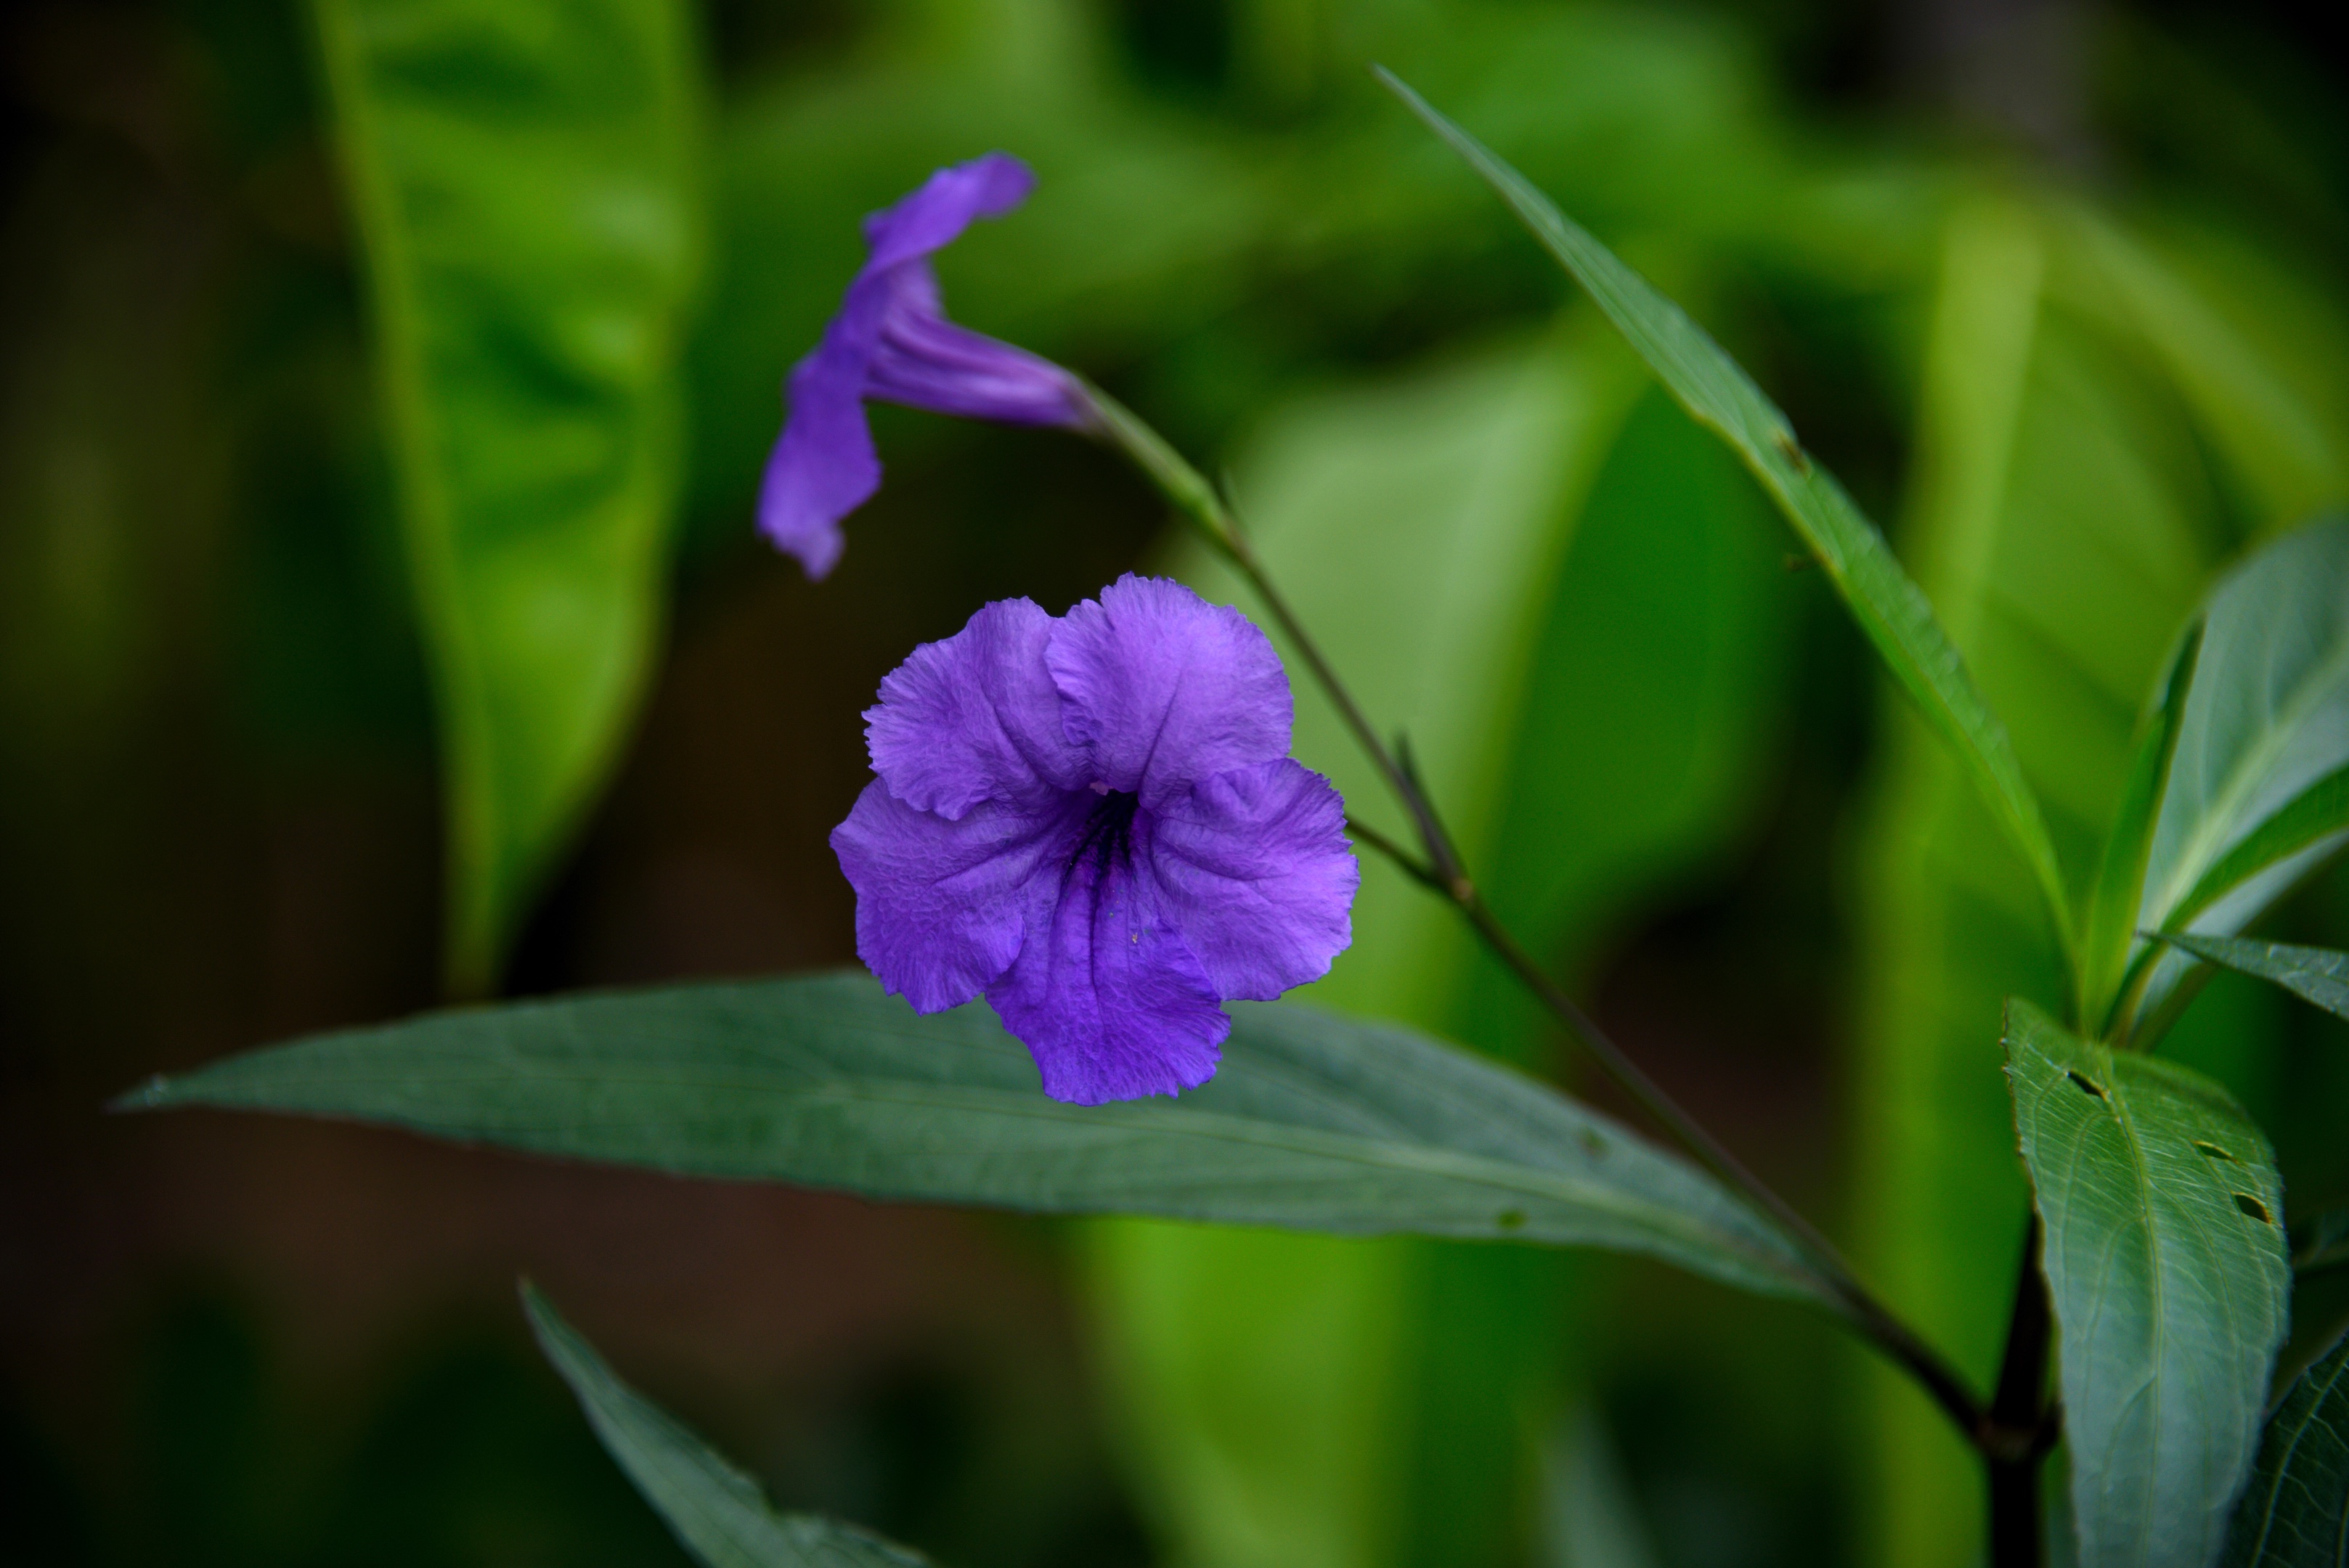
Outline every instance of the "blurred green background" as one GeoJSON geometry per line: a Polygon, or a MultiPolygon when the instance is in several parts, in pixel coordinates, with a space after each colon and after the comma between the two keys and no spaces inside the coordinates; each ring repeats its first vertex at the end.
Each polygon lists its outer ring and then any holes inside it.
{"type": "MultiPolygon", "coordinates": [[[[527,1343],[511,1286],[530,1273],[626,1372],[766,1479],[778,1501],[854,1517],[960,1565],[1678,1568],[1974,1561],[1979,1482],[1931,1413],[1818,1318],[1633,1264],[1508,1248],[1010,1220],[532,1162],[333,1127],[205,1116],[122,1122],[97,1107],[143,1074],[436,1001],[848,961],[851,902],[823,841],[865,778],[857,717],[883,672],[989,598],[1026,593],[1055,612],[1135,566],[1228,590],[1114,459],[1068,437],[875,411],[888,481],[821,589],[752,538],[750,506],[787,367],[812,343],[859,256],[854,221],[944,163],[1001,146],[1036,166],[1037,197],[940,258],[957,315],[1084,370],[1232,480],[1276,567],[1382,724],[1407,728],[1494,899],[1662,1081],[1852,1250],[1891,1300],[1987,1381],[2025,1211],[1995,1043],[2001,995],[2056,989],[2030,884],[1742,472],[1676,412],[1491,198],[1366,79],[1377,58],[1495,146],[1713,327],[1892,535],[2002,713],[2074,864],[2113,810],[2132,724],[2173,631],[2215,571],[2254,539],[2349,500],[2349,102],[2339,46],[2285,5],[1751,0],[1668,7],[1423,0],[314,0],[18,6],[5,16],[0,521],[0,1530],[25,1563],[678,1563],[527,1343]]],[[[1314,999],[1391,1016],[1575,1083],[1564,1045],[1427,901],[1368,866],[1355,945],[1314,999]]],[[[2178,1037],[2271,1129],[2296,1206],[2349,1195],[2349,1042],[2339,1025],[2221,978],[2178,1037]]],[[[1315,702],[1300,698],[1299,748],[1376,820],[1383,807],[1315,702]]],[[[2278,932],[2349,943],[2349,881],[2329,874],[2289,903],[2278,932]]],[[[2349,1312],[2340,1291],[2302,1293],[2302,1345],[2349,1312]]]]}

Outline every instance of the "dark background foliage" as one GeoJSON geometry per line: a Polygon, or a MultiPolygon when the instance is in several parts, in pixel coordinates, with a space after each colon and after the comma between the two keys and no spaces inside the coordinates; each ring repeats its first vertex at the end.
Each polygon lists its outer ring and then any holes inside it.
{"type": "MultiPolygon", "coordinates": [[[[49,1563],[678,1562],[529,1346],[511,1293],[530,1274],[626,1368],[768,1480],[779,1501],[854,1516],[963,1565],[1150,1563],[1169,1551],[1112,1431],[1071,1228],[531,1162],[325,1126],[232,1118],[108,1119],[98,1106],[138,1078],[319,1026],[399,1016],[435,1002],[441,872],[432,706],[400,565],[350,220],[327,140],[307,12],[273,0],[18,5],[0,28],[0,1515],[10,1561],[49,1563]]],[[[819,590],[750,536],[749,500],[783,370],[810,340],[856,255],[846,218],[1024,124],[1047,181],[1031,241],[983,233],[944,270],[968,317],[1081,367],[1212,458],[1276,404],[1536,328],[1565,296],[1550,266],[1443,171],[1355,67],[1375,46],[1435,92],[1477,81],[1479,126],[1564,124],[1526,166],[1661,279],[1721,301],[1733,342],[1875,515],[1897,518],[1909,483],[1923,220],[1893,200],[1841,239],[1795,242],[1741,203],[1728,147],[1854,180],[1895,165],[1920,190],[1985,170],[2192,221],[2349,294],[2349,82],[2330,29],[2293,6],[1768,0],[1622,14],[1524,5],[1390,7],[1119,0],[1011,9],[1081,24],[1089,47],[933,93],[922,73],[957,34],[957,7],[712,0],[698,18],[717,91],[709,171],[718,232],[688,376],[693,439],[666,653],[619,774],[521,933],[506,985],[517,994],[846,962],[851,903],[823,841],[864,778],[856,715],[888,666],[989,598],[1025,593],[1055,610],[1158,554],[1159,507],[1111,458],[1058,437],[879,413],[891,483],[854,524],[848,565],[819,590]],[[1661,75],[1628,83],[1495,67],[1550,26],[1634,35],[1661,75]]],[[[1865,650],[1814,578],[1770,584],[1780,652],[1755,702],[1770,717],[1735,780],[1734,831],[1547,943],[1636,1054],[1800,1203],[1843,1224],[1854,1205],[1855,826],[1883,758],[1879,694],[1865,650]]],[[[1868,1552],[1855,1368],[1825,1327],[1640,1267],[1461,1297],[1547,1341],[1599,1390],[1666,1561],[1693,1565],[1829,1562],[1868,1552]]],[[[2339,1195],[2345,1061],[2333,1024],[2264,1013],[2262,1055],[2202,1046],[2277,1134],[2289,1190],[2339,1195]]],[[[1461,1033],[1557,1071],[1555,1041],[1469,1010],[1461,1033]]],[[[1444,1392],[1477,1376],[1451,1365],[1420,1408],[1420,1471],[1444,1480],[1444,1392]]],[[[1522,1559],[1515,1522],[1479,1542],[1398,1547],[1419,1562],[1522,1559]]],[[[2333,882],[2303,893],[2290,920],[2338,940],[2349,905],[2333,882]]],[[[1566,733],[1524,766],[1571,769],[1593,735],[1566,733]]]]}

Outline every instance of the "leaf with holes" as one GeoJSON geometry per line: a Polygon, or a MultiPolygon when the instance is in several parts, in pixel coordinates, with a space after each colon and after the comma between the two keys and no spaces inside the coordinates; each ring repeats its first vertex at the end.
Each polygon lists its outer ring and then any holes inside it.
{"type": "Polygon", "coordinates": [[[2252,1461],[2271,1364],[2283,1337],[2292,1277],[2282,1227],[2282,1187],[2261,1132],[2218,1086],[2178,1065],[2078,1039],[2027,1002],[2009,1002],[2006,1043],[2018,1130],[2044,1228],[2044,1265],[2060,1328],[2061,1383],[2081,1568],[2205,1568],[2221,1547],[2230,1508],[2252,1461]]]}
{"type": "Polygon", "coordinates": [[[1810,549],[1893,675],[1961,757],[2040,888],[2052,923],[2070,949],[2074,940],[2068,897],[2052,840],[2005,729],[1985,701],[1926,599],[1836,480],[1802,450],[1789,421],[1733,360],[1675,304],[1626,266],[1506,162],[1381,67],[1380,79],[1490,184],[1534,234],[1583,286],[1691,416],[1720,435],[1744,459],[1810,549]]]}
{"type": "Polygon", "coordinates": [[[616,1376],[595,1348],[563,1319],[540,1293],[526,1284],[522,1290],[525,1310],[540,1346],[577,1397],[600,1441],[685,1547],[708,1568],[923,1568],[925,1559],[852,1527],[815,1516],[776,1514],[755,1480],[735,1469],[687,1429],[616,1376]]]}
{"type": "Polygon", "coordinates": [[[2294,1381],[2266,1424],[2256,1468],[2233,1520],[2223,1561],[2227,1568],[2337,1568],[2349,1559],[2349,1336],[2344,1336],[2294,1381]]]}
{"type": "MultiPolygon", "coordinates": [[[[2149,852],[2137,923],[2140,931],[2232,936],[2349,836],[2349,520],[2332,520],[2302,528],[2260,551],[2220,583],[2209,600],[2205,629],[2149,852]]],[[[2136,994],[2127,1022],[2150,1037],[2176,1009],[2178,983],[2191,968],[2190,960],[2145,943],[2132,960],[2136,994]]]]}
{"type": "Polygon", "coordinates": [[[1829,1301],[1827,1289],[1788,1241],[1702,1171],[1554,1090],[1409,1031],[1286,1004],[1233,1004],[1234,1028],[1213,1081],[1179,1098],[1079,1108],[1045,1099],[1030,1056],[980,1004],[925,1018],[859,972],[739,985],[705,985],[458,1010],[250,1053],[177,1078],[160,1078],[120,1102],[125,1109],[207,1105],[347,1118],[507,1148],[724,1179],[784,1181],[886,1198],[973,1203],[1051,1213],[1136,1214],[1350,1234],[1414,1233],[1599,1246],[1646,1253],[1763,1294],[1829,1301]]]}

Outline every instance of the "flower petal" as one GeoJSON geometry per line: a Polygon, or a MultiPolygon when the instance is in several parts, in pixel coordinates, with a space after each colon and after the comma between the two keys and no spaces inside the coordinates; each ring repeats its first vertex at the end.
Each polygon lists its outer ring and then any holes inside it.
{"type": "Polygon", "coordinates": [[[838,521],[870,498],[878,489],[882,473],[861,400],[877,320],[864,322],[846,309],[828,325],[822,342],[794,369],[790,378],[789,418],[765,467],[758,509],[760,530],[779,548],[798,558],[811,579],[822,581],[834,566],[844,545],[838,521]]]}
{"type": "Polygon", "coordinates": [[[1029,1046],[1051,1099],[1088,1105],[1194,1088],[1212,1078],[1231,1025],[1198,961],[1160,907],[1151,880],[1133,872],[1147,851],[1137,841],[1133,861],[1119,853],[1078,853],[1049,884],[1040,877],[1029,914],[1029,937],[1008,973],[988,989],[988,997],[1009,1031],[1029,1046]]]}
{"type": "Polygon", "coordinates": [[[881,683],[879,704],[866,712],[867,741],[874,769],[894,797],[915,808],[957,820],[984,800],[1027,800],[1042,789],[1063,792],[1085,783],[1087,758],[1065,738],[1061,719],[1061,700],[1044,665],[1044,653],[1056,620],[1025,598],[986,604],[955,636],[922,645],[881,683]]]}
{"type": "Polygon", "coordinates": [[[1237,610],[1208,603],[1178,582],[1128,574],[1063,617],[1047,649],[1046,663],[1065,702],[1064,721],[1070,740],[1091,748],[1096,776],[1112,789],[1137,792],[1145,810],[1155,811],[1212,775],[1282,758],[1288,749],[1293,708],[1286,676],[1269,640],[1237,610]]]}
{"type": "Polygon", "coordinates": [[[1150,868],[1163,908],[1179,928],[1220,997],[1267,1000],[1327,974],[1334,956],[1350,943],[1350,908],[1360,882],[1360,869],[1344,835],[1344,803],[1327,779],[1287,758],[1206,779],[1170,803],[1154,826],[1150,868]]]}
{"type": "Polygon", "coordinates": [[[1025,915],[1035,901],[1029,888],[1040,876],[1054,882],[1082,815],[1014,810],[994,802],[978,807],[957,822],[898,801],[879,780],[868,785],[830,841],[856,895],[857,954],[888,990],[905,995],[919,1013],[937,1012],[970,1000],[1004,974],[1026,940],[1025,915]]]}
{"type": "Polygon", "coordinates": [[[926,260],[914,260],[893,269],[878,337],[867,366],[864,395],[941,414],[1019,425],[1085,428],[1093,422],[1092,402],[1074,376],[1049,360],[957,325],[945,317],[934,276],[926,260]]]}
{"type": "Polygon", "coordinates": [[[921,186],[894,204],[866,217],[864,227],[869,251],[865,270],[874,273],[936,251],[957,238],[975,219],[999,217],[1019,205],[1033,189],[1036,178],[1024,162],[1006,152],[992,151],[974,160],[935,170],[921,186]]]}
{"type": "Polygon", "coordinates": [[[966,400],[978,416],[1027,423],[1085,423],[1091,405],[1072,378],[1042,360],[1015,365],[1006,357],[1021,352],[998,344],[991,354],[973,346],[990,341],[950,326],[940,318],[935,282],[918,260],[952,241],[977,217],[1000,215],[1022,201],[1035,181],[1024,163],[996,151],[935,172],[918,190],[864,221],[869,253],[815,349],[796,365],[790,377],[787,423],[769,459],[759,500],[759,527],[775,545],[800,559],[810,578],[822,581],[835,565],[844,545],[838,522],[877,491],[882,475],[861,401],[872,394],[949,413],[966,412],[947,403],[952,366],[988,372],[988,383],[971,388],[966,400]],[[899,317],[882,389],[869,386],[893,304],[899,317]],[[918,363],[926,346],[945,357],[925,377],[918,363]],[[990,396],[1012,411],[1000,414],[980,406],[990,396]],[[1036,366],[1055,372],[1062,385],[1053,387],[1036,366]],[[918,320],[925,311],[937,321],[926,330],[918,320]],[[938,327],[961,336],[930,338],[938,327]]]}

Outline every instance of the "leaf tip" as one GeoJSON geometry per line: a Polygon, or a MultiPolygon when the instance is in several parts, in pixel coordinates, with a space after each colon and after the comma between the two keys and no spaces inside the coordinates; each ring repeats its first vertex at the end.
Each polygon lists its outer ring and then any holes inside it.
{"type": "Polygon", "coordinates": [[[142,1084],[107,1101],[103,1109],[111,1114],[123,1114],[169,1107],[178,1099],[172,1080],[159,1073],[151,1076],[142,1084]]]}
{"type": "Polygon", "coordinates": [[[517,1275],[517,1295],[527,1320],[543,1350],[559,1363],[562,1358],[555,1354],[555,1340],[568,1330],[568,1325],[528,1274],[517,1275]]]}

